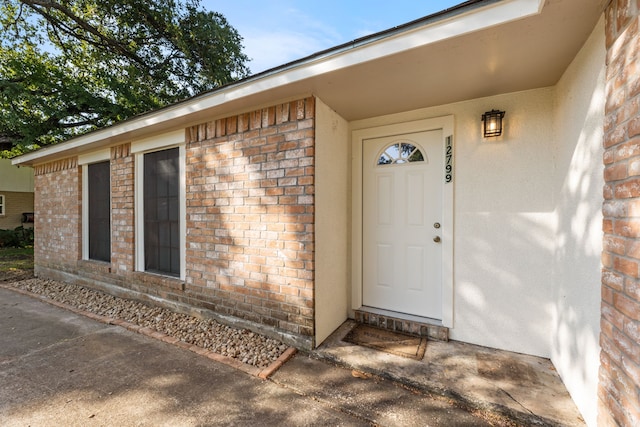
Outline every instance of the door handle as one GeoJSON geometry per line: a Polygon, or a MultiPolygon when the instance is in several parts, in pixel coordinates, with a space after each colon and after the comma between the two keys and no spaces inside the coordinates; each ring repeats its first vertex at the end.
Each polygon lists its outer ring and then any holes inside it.
{"type": "Polygon", "coordinates": [[[434,242],[439,243],[441,240],[440,236],[435,236],[433,239],[434,242]]]}

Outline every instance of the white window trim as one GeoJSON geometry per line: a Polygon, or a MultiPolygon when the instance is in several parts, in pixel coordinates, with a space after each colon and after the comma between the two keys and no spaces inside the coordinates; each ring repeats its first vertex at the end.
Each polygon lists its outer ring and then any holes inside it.
{"type": "MultiPolygon", "coordinates": [[[[82,166],[82,251],[82,260],[90,260],[89,255],[89,209],[88,202],[89,192],[88,188],[89,184],[88,177],[88,168],[89,164],[98,163],[105,161],[110,161],[110,148],[78,156],[78,164],[82,166]]],[[[112,206],[112,193],[110,190],[110,206],[112,206]]],[[[110,221],[110,233],[112,236],[112,221],[110,221]]]]}
{"type": "Polygon", "coordinates": [[[6,216],[6,198],[4,194],[0,194],[0,217],[2,217],[6,216]]]}
{"type": "Polygon", "coordinates": [[[135,142],[131,146],[131,151],[135,156],[135,181],[134,185],[135,201],[135,271],[146,272],[144,262],[144,199],[143,195],[144,187],[144,165],[143,156],[147,153],[174,148],[179,148],[179,182],[180,224],[180,279],[185,281],[186,275],[186,160],[185,131],[181,130],[135,142]]]}
{"type": "MultiPolygon", "coordinates": [[[[362,286],[363,282],[362,273],[362,255],[363,251],[362,242],[362,233],[363,211],[362,207],[363,193],[362,170],[362,160],[363,140],[370,138],[407,133],[442,129],[442,146],[444,152],[446,144],[446,138],[454,135],[454,116],[445,116],[356,130],[352,131],[352,260],[352,309],[357,311],[362,305],[362,286]]],[[[443,251],[442,306],[442,326],[453,327],[454,318],[453,295],[454,287],[453,276],[453,206],[454,182],[443,185],[443,219],[449,226],[443,229],[442,242],[443,251]]]]}
{"type": "Polygon", "coordinates": [[[85,154],[79,155],[78,158],[78,164],[83,165],[105,161],[110,160],[111,148],[107,148],[101,150],[85,154]]]}

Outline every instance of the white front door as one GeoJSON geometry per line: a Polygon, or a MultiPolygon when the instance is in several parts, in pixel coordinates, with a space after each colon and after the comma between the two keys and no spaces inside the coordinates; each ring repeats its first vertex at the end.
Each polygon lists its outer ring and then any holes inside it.
{"type": "Polygon", "coordinates": [[[363,140],[363,305],[376,308],[436,319],[442,319],[442,250],[443,186],[444,169],[443,160],[442,129],[368,139],[363,140]]]}

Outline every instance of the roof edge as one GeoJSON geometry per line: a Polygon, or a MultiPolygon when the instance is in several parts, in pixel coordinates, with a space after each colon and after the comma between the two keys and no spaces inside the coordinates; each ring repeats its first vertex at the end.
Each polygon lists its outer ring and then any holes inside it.
{"type": "Polygon", "coordinates": [[[12,159],[13,165],[31,165],[60,157],[67,151],[81,149],[86,146],[122,136],[134,130],[146,127],[153,127],[164,121],[181,118],[198,109],[202,110],[221,105],[231,100],[235,100],[270,90],[292,82],[309,78],[327,71],[326,62],[334,62],[333,66],[340,68],[376,59],[383,56],[372,47],[386,42],[398,49],[414,48],[416,43],[429,44],[516,20],[540,13],[547,0],[470,0],[447,9],[404,24],[363,37],[256,74],[246,78],[194,96],[159,109],[138,115],[104,128],[99,129],[55,145],[44,147],[31,153],[27,153],[12,159]],[[403,40],[416,31],[434,32],[428,37],[422,36],[417,40],[403,40]],[[363,51],[370,47],[370,51],[351,60],[344,60],[346,55],[356,50],[363,51]],[[464,20],[464,25],[459,25],[464,20]]]}

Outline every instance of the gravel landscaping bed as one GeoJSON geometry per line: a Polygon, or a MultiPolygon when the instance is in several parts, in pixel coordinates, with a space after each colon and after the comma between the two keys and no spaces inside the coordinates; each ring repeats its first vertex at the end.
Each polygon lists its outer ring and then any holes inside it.
{"type": "Polygon", "coordinates": [[[149,306],[137,301],[115,297],[99,291],[57,281],[36,278],[12,282],[11,286],[99,315],[122,320],[144,327],[148,327],[176,338],[181,341],[207,349],[216,353],[236,359],[246,364],[262,368],[267,367],[279,357],[289,347],[281,342],[244,329],[240,329],[224,325],[212,319],[203,319],[171,311],[163,308],[149,306]]]}

